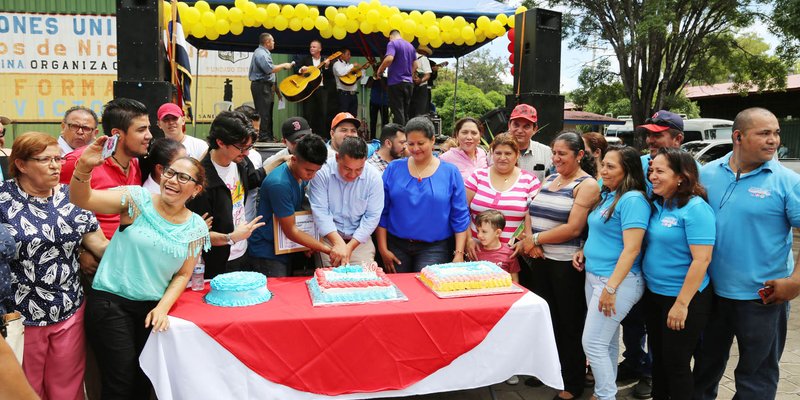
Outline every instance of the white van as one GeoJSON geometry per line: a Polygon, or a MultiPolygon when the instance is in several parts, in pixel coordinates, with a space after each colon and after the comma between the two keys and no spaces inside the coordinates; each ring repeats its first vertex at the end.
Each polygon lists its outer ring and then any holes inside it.
{"type": "Polygon", "coordinates": [[[684,120],[684,143],[694,141],[704,140],[725,139],[730,140],[732,136],[732,129],[733,121],[721,119],[701,118],[689,119],[684,120]]]}

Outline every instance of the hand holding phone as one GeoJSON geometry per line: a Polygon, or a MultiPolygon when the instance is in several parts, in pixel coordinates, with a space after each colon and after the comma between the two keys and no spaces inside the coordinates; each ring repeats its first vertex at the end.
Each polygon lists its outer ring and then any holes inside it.
{"type": "Polygon", "coordinates": [[[758,294],[762,300],[763,304],[767,304],[767,298],[773,294],[775,289],[771,286],[764,286],[758,290],[758,294]]]}
{"type": "Polygon", "coordinates": [[[116,134],[110,137],[105,143],[101,155],[103,160],[104,160],[114,155],[117,143],[120,135],[116,134]]]}

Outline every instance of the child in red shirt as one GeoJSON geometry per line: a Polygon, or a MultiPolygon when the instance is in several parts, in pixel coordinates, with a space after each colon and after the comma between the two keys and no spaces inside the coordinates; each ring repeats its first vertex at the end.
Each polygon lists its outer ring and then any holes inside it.
{"type": "Polygon", "coordinates": [[[475,225],[477,229],[477,235],[479,243],[477,250],[477,260],[492,262],[511,274],[513,283],[518,283],[518,274],[520,270],[520,266],[517,258],[513,255],[514,249],[501,243],[500,236],[506,224],[504,216],[499,211],[492,209],[488,209],[478,214],[475,219],[475,225]]]}

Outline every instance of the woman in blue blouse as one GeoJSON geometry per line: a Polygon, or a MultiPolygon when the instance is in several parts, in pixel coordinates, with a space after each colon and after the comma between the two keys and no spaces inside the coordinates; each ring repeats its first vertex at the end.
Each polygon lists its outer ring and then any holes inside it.
{"type": "Polygon", "coordinates": [[[9,161],[9,172],[13,178],[0,183],[0,221],[13,236],[17,246],[10,263],[14,294],[15,309],[21,312],[25,320],[23,359],[23,369],[30,384],[43,399],[84,399],[83,383],[85,360],[84,309],[84,295],[80,281],[78,257],[82,246],[97,257],[101,257],[108,242],[104,236],[93,213],[70,204],[69,187],[59,184],[62,157],[56,139],[44,133],[28,132],[15,139],[9,161]]]}
{"type": "Polygon", "coordinates": [[[617,392],[616,375],[619,346],[619,326],[629,311],[640,299],[644,290],[644,280],[641,273],[641,246],[650,217],[650,205],[645,196],[645,181],[638,152],[631,147],[609,148],[603,160],[600,174],[605,185],[600,200],[588,217],[589,234],[584,249],[577,252],[573,258],[574,267],[582,269],[585,265],[586,275],[585,292],[588,310],[583,332],[582,343],[593,372],[595,380],[594,394],[598,400],[614,399],[617,392]]]}
{"type": "Polygon", "coordinates": [[[405,128],[409,158],[392,161],[383,174],[385,204],[377,232],[378,248],[384,263],[384,268],[389,272],[417,272],[428,265],[450,262],[461,262],[464,258],[464,248],[470,221],[464,184],[458,169],[453,165],[439,160],[433,156],[434,138],[434,126],[427,118],[418,117],[410,119],[405,128]]]}
{"type": "Polygon", "coordinates": [[[100,137],[86,149],[77,163],[70,185],[71,200],[75,205],[104,214],[120,213],[121,222],[102,258],[93,282],[91,294],[88,298],[86,316],[86,331],[98,360],[101,377],[103,398],[145,399],[149,397],[150,385],[146,377],[139,367],[138,357],[151,330],[165,331],[169,327],[168,312],[186,286],[200,253],[210,247],[210,239],[207,226],[201,217],[186,208],[186,201],[202,192],[206,174],[198,161],[188,157],[181,158],[173,162],[162,174],[159,194],[152,194],[140,186],[125,186],[112,190],[93,190],[90,185],[92,169],[103,162],[101,152],[107,137],[100,137]]]}
{"type": "Polygon", "coordinates": [[[710,282],[706,271],[711,259],[716,231],[714,212],[706,201],[706,191],[700,184],[696,163],[689,153],[673,148],[661,148],[652,162],[650,180],[653,185],[653,211],[645,238],[647,249],[642,264],[647,286],[644,303],[647,308],[647,330],[653,358],[653,385],[652,394],[654,399],[692,399],[693,381],[690,363],[698,340],[711,312],[712,300],[712,290],[705,290],[710,282]]]}

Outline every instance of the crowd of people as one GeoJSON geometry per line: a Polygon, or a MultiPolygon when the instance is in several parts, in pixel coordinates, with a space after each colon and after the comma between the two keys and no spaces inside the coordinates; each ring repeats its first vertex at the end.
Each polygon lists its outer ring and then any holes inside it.
{"type": "MultiPolygon", "coordinates": [[[[231,271],[257,271],[271,277],[290,276],[307,264],[333,266],[377,261],[388,272],[419,272],[426,265],[479,259],[495,263],[548,303],[565,386],[555,398],[578,398],[590,386],[595,399],[615,399],[618,379],[627,371],[640,380],[635,395],[657,399],[714,399],[735,337],[739,346],[739,362],[735,372],[737,397],[774,398],[779,376],[778,364],[786,339],[788,302],[800,293],[800,275],[793,270],[791,227],[800,227],[800,178],[775,160],[781,130],[774,114],[760,107],[741,111],[733,123],[733,152],[702,167],[679,148],[683,138],[683,119],[669,111],[660,111],[639,128],[646,135],[647,155],[629,146],[609,146],[599,133],[561,132],[549,145],[532,140],[538,129],[537,109],[520,103],[511,113],[507,132],[494,136],[486,149],[481,121],[469,117],[456,121],[453,148],[439,154],[431,120],[421,115],[381,125],[380,148],[372,151],[359,133],[363,122],[346,110],[320,128],[321,118],[288,117],[280,126],[285,149],[263,161],[253,146],[272,118],[257,106],[222,112],[212,122],[206,142],[185,134],[183,110],[169,102],[157,110],[164,138],[152,139],[147,108],[136,100],[117,98],[105,105],[98,138],[98,115],[83,106],[65,112],[59,138],[30,131],[13,140],[7,180],[0,182],[0,314],[25,326],[21,368],[29,384],[41,398],[83,399],[86,357],[96,359],[102,398],[146,399],[151,390],[137,360],[150,331],[162,331],[170,327],[167,315],[194,271],[204,271],[206,279],[231,271]],[[308,251],[283,252],[276,231],[308,251]],[[621,328],[626,349],[623,365],[617,366],[621,328]],[[297,220],[309,214],[315,230],[302,229],[297,220]],[[109,158],[102,149],[114,137],[118,143],[109,158]]],[[[413,96],[416,81],[398,83],[389,72],[389,105],[408,117],[392,95],[413,96]]],[[[378,72],[414,55],[396,37],[378,72]]],[[[276,68],[291,68],[291,63],[273,68],[270,74],[253,81],[254,96],[270,94],[276,68]]],[[[317,45],[312,45],[311,65],[320,66],[317,45]]],[[[262,35],[266,56],[275,39],[262,35]]],[[[524,382],[541,385],[534,376],[524,382]]]]}

